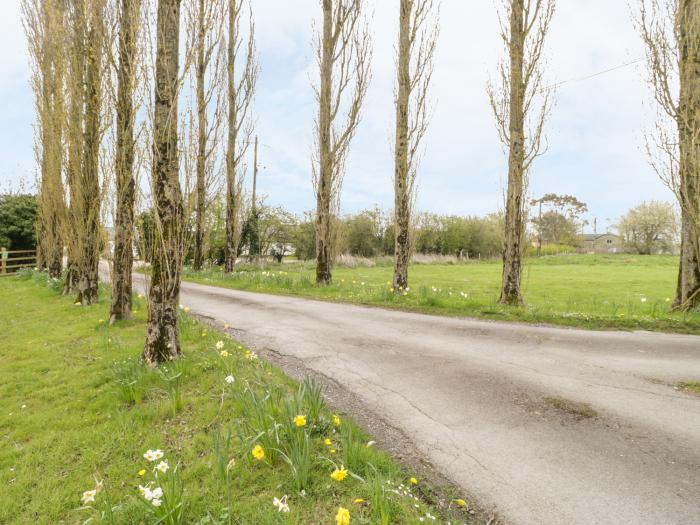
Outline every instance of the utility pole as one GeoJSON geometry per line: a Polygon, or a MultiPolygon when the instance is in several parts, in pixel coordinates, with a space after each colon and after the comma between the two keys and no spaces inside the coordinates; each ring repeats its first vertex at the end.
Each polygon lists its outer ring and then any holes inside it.
{"type": "Polygon", "coordinates": [[[256,212],[256,190],[258,167],[258,137],[256,134],[254,145],[254,166],[253,177],[252,200],[252,211],[255,216],[256,212]]]}
{"type": "Polygon", "coordinates": [[[541,255],[542,245],[542,201],[540,198],[539,203],[539,213],[538,236],[538,257],[542,256],[541,255]]]}
{"type": "Polygon", "coordinates": [[[258,137],[256,134],[254,145],[254,155],[253,178],[252,198],[251,209],[252,230],[251,235],[251,240],[250,244],[251,250],[250,256],[254,259],[258,258],[260,252],[259,239],[256,197],[257,176],[258,170],[258,137]]]}

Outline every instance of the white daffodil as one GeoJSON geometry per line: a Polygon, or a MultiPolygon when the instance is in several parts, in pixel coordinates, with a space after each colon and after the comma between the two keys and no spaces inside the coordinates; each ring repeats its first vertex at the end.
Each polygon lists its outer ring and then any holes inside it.
{"type": "Polygon", "coordinates": [[[159,449],[156,450],[152,452],[154,452],[154,456],[156,460],[161,459],[164,455],[163,451],[159,449]]]}
{"type": "Polygon", "coordinates": [[[229,375],[225,377],[225,382],[229,384],[231,384],[235,382],[235,378],[231,375],[229,375]]]}
{"type": "Polygon", "coordinates": [[[287,502],[287,496],[285,495],[280,499],[276,497],[273,500],[273,506],[280,512],[288,513],[290,510],[289,506],[287,502]]]}
{"type": "Polygon", "coordinates": [[[150,449],[142,456],[147,460],[147,461],[152,462],[156,460],[155,453],[156,452],[150,449]]]}
{"type": "Polygon", "coordinates": [[[224,347],[224,342],[222,340],[218,340],[216,344],[216,349],[219,350],[223,349],[224,347]]]}
{"type": "Polygon", "coordinates": [[[161,487],[157,487],[151,491],[152,498],[157,499],[162,499],[163,495],[163,491],[161,487]]]}
{"type": "Polygon", "coordinates": [[[161,505],[163,500],[155,498],[151,500],[152,505],[156,507],[162,506],[161,505]]]}
{"type": "Polygon", "coordinates": [[[161,461],[156,467],[156,469],[162,473],[166,473],[169,468],[167,461],[161,461]]]}
{"type": "Polygon", "coordinates": [[[94,502],[97,492],[97,490],[89,490],[84,492],[83,491],[82,497],[81,499],[83,504],[86,504],[94,502]]]}

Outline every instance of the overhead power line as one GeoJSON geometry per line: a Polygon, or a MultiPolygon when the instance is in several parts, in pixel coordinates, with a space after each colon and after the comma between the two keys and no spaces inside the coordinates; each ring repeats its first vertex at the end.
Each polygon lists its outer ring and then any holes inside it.
{"type": "Polygon", "coordinates": [[[624,63],[618,65],[595,73],[579,77],[572,78],[559,82],[553,84],[542,89],[542,91],[555,89],[565,84],[584,81],[598,77],[636,64],[644,60],[644,58],[637,58],[637,59],[624,63]]]}

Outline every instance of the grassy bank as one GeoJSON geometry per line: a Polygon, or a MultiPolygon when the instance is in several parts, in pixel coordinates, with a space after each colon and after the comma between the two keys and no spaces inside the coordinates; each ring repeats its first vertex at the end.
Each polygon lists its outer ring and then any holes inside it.
{"type": "Polygon", "coordinates": [[[48,281],[42,273],[0,280],[0,392],[0,523],[19,524],[82,523],[91,518],[98,523],[291,524],[344,523],[345,508],[353,524],[441,522],[467,522],[472,518],[461,500],[447,501],[437,510],[430,505],[429,490],[403,470],[346,417],[329,412],[314,382],[296,383],[227,336],[207,328],[182,313],[183,359],[157,369],[146,369],[138,360],[145,334],[145,304],[137,299],[134,321],[107,325],[107,302],[89,308],[72,305],[71,299],[59,296],[60,283],[48,281]]]}
{"type": "Polygon", "coordinates": [[[413,264],[409,273],[410,289],[400,296],[389,289],[393,269],[388,263],[373,266],[337,267],[334,271],[334,284],[328,287],[317,287],[314,283],[313,267],[308,264],[295,263],[258,268],[243,266],[234,274],[226,275],[217,267],[198,272],[185,270],[185,280],[244,290],[303,296],[318,299],[380,306],[435,314],[566,325],[587,328],[639,329],[700,334],[700,315],[672,312],[671,307],[677,273],[677,258],[669,256],[596,255],[570,255],[526,259],[522,285],[526,305],[521,308],[503,307],[497,304],[501,275],[501,264],[496,261],[461,264],[413,264]]]}

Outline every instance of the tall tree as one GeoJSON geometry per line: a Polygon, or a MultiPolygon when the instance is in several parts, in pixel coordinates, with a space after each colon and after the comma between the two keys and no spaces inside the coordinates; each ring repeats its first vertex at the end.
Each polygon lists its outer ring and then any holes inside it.
{"type": "Polygon", "coordinates": [[[86,92],[86,46],[87,34],[86,5],[84,1],[66,0],[67,11],[66,16],[66,51],[68,63],[66,89],[68,100],[68,107],[65,117],[65,130],[67,147],[66,174],[67,197],[68,205],[62,226],[67,250],[67,269],[63,294],[71,294],[78,291],[79,266],[81,239],[75,232],[79,231],[81,222],[80,207],[78,202],[81,172],[83,168],[83,152],[84,148],[83,135],[85,113],[84,112],[86,92]]]}
{"type": "Polygon", "coordinates": [[[112,299],[110,311],[110,322],[131,318],[132,304],[132,275],[133,263],[135,184],[134,166],[135,146],[134,130],[136,113],[135,100],[135,90],[137,66],[137,42],[141,9],[141,0],[120,0],[119,7],[118,70],[117,74],[116,129],[116,157],[115,161],[116,197],[115,231],[112,282],[112,299]]]}
{"type": "Polygon", "coordinates": [[[321,0],[323,15],[323,27],[315,45],[320,76],[319,86],[314,88],[319,109],[316,125],[317,157],[313,165],[316,196],[315,238],[316,242],[316,284],[330,284],[332,279],[333,247],[333,218],[338,204],[348,150],[360,120],[361,110],[370,78],[371,47],[366,25],[362,22],[363,0],[321,0]],[[340,122],[342,115],[344,105],[346,115],[344,121],[340,122]]]}
{"type": "Polygon", "coordinates": [[[78,228],[75,233],[79,237],[78,266],[78,295],[76,301],[86,305],[96,303],[98,299],[99,283],[99,257],[101,246],[101,232],[100,213],[101,209],[100,166],[100,148],[103,131],[102,115],[103,107],[103,77],[105,65],[106,21],[105,0],[88,0],[85,18],[87,25],[87,37],[85,47],[86,57],[85,92],[82,167],[80,177],[75,189],[76,202],[71,204],[77,206],[77,220],[78,228]]]}
{"type": "Polygon", "coordinates": [[[178,130],[179,54],[180,0],[158,0],[156,38],[156,60],[153,123],[153,155],[152,180],[153,210],[155,225],[149,294],[149,314],[146,340],[143,354],[144,362],[154,364],[174,359],[180,355],[180,347],[178,321],[178,304],[184,248],[182,242],[184,224],[182,196],[179,177],[178,130]]]}
{"type": "Polygon", "coordinates": [[[505,238],[503,256],[502,286],[499,303],[518,306],[524,302],[520,289],[526,218],[526,200],[527,176],[535,158],[543,153],[542,137],[545,120],[551,109],[551,90],[544,85],[543,72],[543,57],[545,41],[555,10],[555,0],[504,0],[501,24],[501,35],[509,59],[501,63],[499,70],[499,87],[489,84],[488,92],[501,140],[508,149],[508,182],[505,206],[505,238]],[[539,99],[541,104],[539,113],[535,107],[539,99]]]}
{"type": "Polygon", "coordinates": [[[205,252],[206,220],[206,211],[211,197],[210,193],[216,180],[217,153],[222,125],[224,104],[222,99],[225,69],[223,27],[224,29],[225,12],[223,0],[190,0],[186,16],[186,23],[189,43],[194,52],[194,65],[196,109],[196,162],[194,253],[193,268],[200,271],[204,262],[205,252]]]}
{"type": "Polygon", "coordinates": [[[259,69],[256,55],[255,32],[250,2],[248,2],[249,22],[246,46],[240,27],[245,1],[241,0],[228,0],[229,4],[227,74],[228,96],[228,130],[226,160],[226,233],[225,272],[233,272],[237,258],[243,219],[242,215],[243,199],[243,158],[250,144],[253,128],[250,112],[256,86],[259,69]],[[243,61],[240,74],[236,71],[243,61]]]}
{"type": "Polygon", "coordinates": [[[694,0],[641,0],[640,5],[640,14],[637,25],[645,45],[649,80],[658,109],[658,117],[655,132],[647,139],[647,149],[650,160],[659,177],[675,194],[681,209],[681,253],[674,307],[683,310],[690,310],[700,305],[700,5],[694,0]]]}
{"type": "Polygon", "coordinates": [[[649,201],[641,204],[631,209],[621,218],[616,226],[627,247],[640,255],[650,255],[662,252],[671,253],[677,245],[678,232],[677,215],[673,205],[667,202],[655,201],[649,201]]]}
{"type": "Polygon", "coordinates": [[[408,287],[408,268],[411,246],[410,240],[412,207],[415,200],[415,183],[419,158],[419,145],[427,129],[428,119],[427,94],[433,71],[433,58],[437,40],[438,27],[436,19],[431,21],[434,9],[434,0],[400,0],[399,23],[399,37],[397,67],[397,84],[395,100],[396,115],[394,184],[395,194],[394,212],[395,232],[395,263],[393,281],[393,288],[398,292],[408,287]]]}
{"type": "Polygon", "coordinates": [[[52,277],[60,277],[62,271],[63,243],[61,225],[65,211],[65,202],[63,197],[62,170],[63,109],[64,103],[63,83],[65,74],[65,63],[61,51],[63,40],[63,6],[61,0],[23,0],[22,7],[24,28],[27,36],[33,69],[32,76],[32,86],[35,94],[38,125],[38,131],[35,149],[40,170],[40,177],[38,201],[38,247],[37,254],[39,265],[47,269],[52,277]]]}

